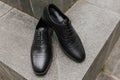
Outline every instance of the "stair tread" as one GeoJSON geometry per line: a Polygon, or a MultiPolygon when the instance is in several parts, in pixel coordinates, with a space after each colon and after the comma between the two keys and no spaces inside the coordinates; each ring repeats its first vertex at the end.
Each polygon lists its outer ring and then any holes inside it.
{"type": "Polygon", "coordinates": [[[120,17],[117,13],[103,9],[100,8],[88,3],[89,2],[78,0],[66,13],[66,15],[70,18],[75,29],[79,35],[83,43],[86,53],[87,56],[85,61],[84,62],[79,64],[74,62],[64,55],[63,51],[60,49],[56,36],[53,37],[54,57],[52,65],[48,73],[45,77],[38,77],[34,75],[31,65],[30,58],[30,51],[33,38],[36,24],[37,24],[38,20],[16,9],[11,10],[9,13],[4,16],[0,18],[0,38],[1,36],[0,43],[0,60],[18,73],[24,77],[29,80],[82,80],[84,76],[90,67],[108,39],[109,37],[112,33],[120,19],[120,17]]]}

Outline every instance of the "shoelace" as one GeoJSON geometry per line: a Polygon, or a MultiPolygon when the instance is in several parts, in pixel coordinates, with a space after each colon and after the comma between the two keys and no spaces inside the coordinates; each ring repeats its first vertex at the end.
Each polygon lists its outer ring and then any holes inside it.
{"type": "Polygon", "coordinates": [[[66,29],[66,33],[65,31],[64,39],[69,41],[70,40],[71,42],[71,39],[75,38],[74,35],[75,37],[73,29],[72,28],[72,27],[67,26],[65,27],[66,29]]]}
{"type": "MultiPolygon", "coordinates": [[[[74,31],[73,31],[72,27],[70,27],[68,26],[66,30],[65,40],[67,45],[72,45],[71,44],[75,46],[73,47],[78,47],[79,46],[78,43],[79,42],[75,35],[74,31]]],[[[69,46],[69,47],[70,47],[71,46],[69,46]]]]}
{"type": "Polygon", "coordinates": [[[41,36],[42,34],[42,32],[36,31],[35,34],[35,39],[34,43],[36,46],[40,46],[40,43],[41,45],[44,41],[43,39],[44,33],[43,36],[41,36]]]}

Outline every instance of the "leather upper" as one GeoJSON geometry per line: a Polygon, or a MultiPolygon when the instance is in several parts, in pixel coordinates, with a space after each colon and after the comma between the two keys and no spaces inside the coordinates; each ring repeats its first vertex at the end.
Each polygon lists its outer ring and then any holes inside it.
{"type": "Polygon", "coordinates": [[[68,56],[77,62],[82,62],[85,58],[85,53],[83,45],[78,35],[71,24],[71,22],[68,17],[63,14],[55,5],[51,4],[49,5],[44,9],[44,13],[42,17],[43,21],[50,25],[53,29],[54,29],[59,41],[61,46],[62,46],[63,50],[65,51],[68,56]]]}
{"type": "Polygon", "coordinates": [[[48,69],[50,66],[52,59],[53,54],[52,53],[52,40],[51,38],[52,34],[52,30],[48,27],[46,26],[48,25],[43,24],[41,20],[40,20],[36,28],[33,42],[31,49],[31,57],[32,65],[34,70],[37,75],[44,75],[46,74],[48,69]]]}
{"type": "Polygon", "coordinates": [[[43,14],[36,27],[34,37],[33,43],[31,49],[31,60],[34,72],[38,75],[45,75],[47,72],[51,64],[53,55],[52,46],[52,36],[53,30],[54,30],[58,38],[60,44],[62,48],[65,52],[66,56],[67,55],[73,60],[77,62],[82,62],[85,58],[86,57],[84,48],[82,43],[78,35],[71,24],[71,22],[68,17],[63,14],[55,5],[51,4],[44,8],[43,14]]]}

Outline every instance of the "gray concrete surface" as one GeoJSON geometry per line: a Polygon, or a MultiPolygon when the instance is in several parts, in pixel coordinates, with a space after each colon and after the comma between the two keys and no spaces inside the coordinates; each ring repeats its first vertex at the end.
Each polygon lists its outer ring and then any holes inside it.
{"type": "MultiPolygon", "coordinates": [[[[39,77],[35,76],[32,70],[30,59],[30,50],[34,34],[34,30],[38,20],[14,8],[10,10],[4,16],[0,17],[0,38],[1,36],[0,43],[0,61],[7,65],[25,78],[29,80],[82,80],[84,76],[84,80],[88,80],[88,79],[85,78],[87,73],[90,78],[88,71],[92,69],[90,66],[94,67],[93,63],[97,63],[95,61],[99,56],[100,53],[101,55],[101,49],[105,54],[105,51],[108,51],[108,46],[110,42],[108,41],[113,41],[114,43],[114,38],[110,38],[115,36],[111,36],[113,32],[117,33],[118,32],[116,26],[120,19],[120,15],[115,12],[105,9],[96,6],[86,1],[84,1],[78,0],[66,13],[66,15],[70,18],[75,29],[79,35],[82,41],[85,48],[86,54],[87,55],[86,60],[82,63],[79,64],[74,62],[64,55],[63,51],[60,48],[57,39],[54,34],[53,38],[54,56],[54,57],[52,65],[48,73],[45,77],[39,77]],[[105,50],[101,48],[105,47],[105,50]],[[108,43],[107,44],[107,45],[104,44],[108,43]]],[[[101,58],[99,61],[103,62],[101,58]]],[[[6,10],[2,9],[5,11],[8,11],[6,10]]],[[[89,80],[93,80],[92,78],[89,80]]],[[[110,49],[113,47],[109,48],[110,49]]],[[[101,63],[100,66],[102,65],[101,63]]]]}
{"type": "Polygon", "coordinates": [[[120,13],[120,0],[85,0],[92,4],[98,6],[102,8],[107,8],[105,9],[111,10],[115,12],[120,13]]]}
{"type": "Polygon", "coordinates": [[[8,12],[10,12],[8,11],[12,9],[13,8],[7,5],[2,2],[0,2],[0,17],[1,17],[8,12]]]}
{"type": "MultiPolygon", "coordinates": [[[[107,74],[103,73],[99,74],[98,78],[95,80],[116,80],[115,78],[107,74]]],[[[120,79],[116,79],[118,80],[120,79]]]]}
{"type": "Polygon", "coordinates": [[[24,78],[12,69],[10,68],[0,61],[0,80],[27,80],[24,78]]]}
{"type": "Polygon", "coordinates": [[[112,50],[110,54],[110,56],[107,61],[106,60],[105,67],[103,68],[105,68],[104,72],[101,72],[98,76],[96,80],[120,80],[120,37],[119,39],[112,50]]]}
{"type": "Polygon", "coordinates": [[[53,3],[59,7],[62,11],[65,11],[69,9],[72,5],[72,4],[76,2],[78,0],[0,0],[1,1],[2,1],[20,10],[27,13],[28,14],[33,16],[39,19],[42,13],[45,6],[51,3],[53,3]]]}

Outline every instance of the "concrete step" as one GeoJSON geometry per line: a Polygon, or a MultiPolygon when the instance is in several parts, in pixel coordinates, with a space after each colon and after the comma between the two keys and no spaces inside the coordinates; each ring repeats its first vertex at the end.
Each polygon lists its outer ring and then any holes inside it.
{"type": "Polygon", "coordinates": [[[104,69],[102,72],[100,72],[96,79],[97,80],[120,80],[120,37],[117,42],[115,44],[111,52],[110,51],[110,55],[107,60],[106,59],[104,66],[105,64],[104,69]]]}
{"type": "Polygon", "coordinates": [[[0,17],[1,17],[5,14],[10,10],[13,8],[1,2],[0,3],[0,17]]]}
{"type": "MultiPolygon", "coordinates": [[[[6,76],[9,76],[10,80],[26,80],[24,79],[31,80],[95,80],[95,78],[105,60],[109,54],[114,44],[118,38],[120,33],[120,26],[119,19],[120,21],[120,16],[118,13],[105,9],[98,7],[86,1],[78,0],[66,13],[66,15],[70,18],[75,29],[79,35],[83,43],[86,53],[87,56],[85,61],[84,62],[79,64],[74,62],[64,55],[64,53],[60,48],[56,37],[54,34],[53,39],[54,57],[53,62],[47,75],[43,77],[38,77],[34,75],[31,65],[30,58],[30,51],[33,38],[36,24],[37,24],[38,20],[14,8],[11,9],[10,5],[7,9],[2,8],[3,12],[8,12],[0,18],[0,38],[1,36],[0,43],[0,61],[8,66],[5,70],[6,76]],[[16,75],[22,75],[21,79],[8,74],[9,71],[17,72],[16,75]],[[11,68],[12,70],[8,69],[11,68]]],[[[2,76],[3,80],[7,80],[7,79],[2,76]]],[[[7,6],[6,4],[3,5],[7,6]]],[[[0,4],[2,3],[3,4],[1,1],[0,4]]],[[[0,75],[2,74],[1,72],[0,75]]]]}
{"type": "Polygon", "coordinates": [[[112,0],[85,0],[87,1],[91,4],[95,5],[96,6],[110,10],[111,10],[120,14],[120,0],[114,0],[116,1],[112,0]]]}

